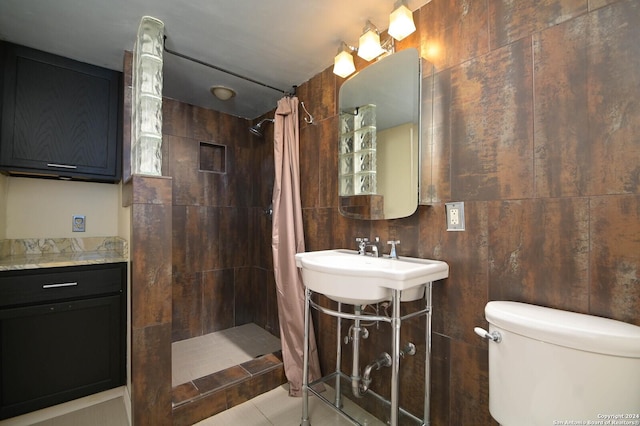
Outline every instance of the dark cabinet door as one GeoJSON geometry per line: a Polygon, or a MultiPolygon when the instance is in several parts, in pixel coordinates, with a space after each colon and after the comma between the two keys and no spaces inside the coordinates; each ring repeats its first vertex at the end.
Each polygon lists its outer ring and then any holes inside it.
{"type": "Polygon", "coordinates": [[[121,334],[122,325],[121,295],[11,309],[0,310],[0,352],[1,370],[0,418],[7,418],[112,388],[124,384],[124,361],[121,334]]]}
{"type": "Polygon", "coordinates": [[[6,43],[4,47],[4,70],[2,120],[2,130],[0,142],[0,169],[15,173],[89,179],[100,181],[117,181],[120,177],[121,144],[119,135],[120,73],[20,46],[6,43]]]}
{"type": "Polygon", "coordinates": [[[127,263],[116,263],[50,268],[0,271],[0,420],[116,387],[125,384],[126,368],[126,290],[127,263]]]}

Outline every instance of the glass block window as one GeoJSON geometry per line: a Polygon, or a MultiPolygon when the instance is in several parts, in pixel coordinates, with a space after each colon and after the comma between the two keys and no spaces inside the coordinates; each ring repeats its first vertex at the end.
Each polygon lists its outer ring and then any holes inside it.
{"type": "Polygon", "coordinates": [[[339,186],[340,196],[344,196],[368,194],[377,194],[376,178],[376,105],[369,104],[358,107],[354,112],[341,112],[340,117],[339,156],[339,186]]]}

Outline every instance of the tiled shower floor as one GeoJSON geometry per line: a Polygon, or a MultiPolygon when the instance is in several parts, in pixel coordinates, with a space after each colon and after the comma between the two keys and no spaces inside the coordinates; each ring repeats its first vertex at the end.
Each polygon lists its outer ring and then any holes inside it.
{"type": "Polygon", "coordinates": [[[280,340],[255,324],[251,323],[181,341],[172,343],[172,383],[173,387],[251,360],[258,356],[275,352],[281,349],[280,340]]]}

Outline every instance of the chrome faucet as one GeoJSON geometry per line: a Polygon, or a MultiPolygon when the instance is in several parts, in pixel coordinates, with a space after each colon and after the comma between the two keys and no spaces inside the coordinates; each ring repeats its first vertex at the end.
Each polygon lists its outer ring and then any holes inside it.
{"type": "Polygon", "coordinates": [[[369,253],[370,253],[371,256],[375,257],[379,257],[380,253],[376,244],[366,244],[365,249],[365,255],[369,253]],[[367,251],[368,248],[370,248],[370,252],[367,251]]]}
{"type": "Polygon", "coordinates": [[[370,243],[368,238],[356,238],[356,242],[358,243],[358,255],[370,255],[374,257],[380,257],[382,253],[380,245],[380,241],[379,237],[375,237],[375,242],[370,243]]]}

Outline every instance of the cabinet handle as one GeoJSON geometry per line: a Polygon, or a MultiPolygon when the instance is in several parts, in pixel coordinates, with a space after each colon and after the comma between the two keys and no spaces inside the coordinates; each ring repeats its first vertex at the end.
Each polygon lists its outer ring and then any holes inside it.
{"type": "Polygon", "coordinates": [[[65,283],[47,284],[46,284],[42,286],[43,289],[56,288],[63,287],[67,287],[76,286],[79,284],[76,282],[69,282],[65,283]]]}
{"type": "Polygon", "coordinates": [[[49,167],[60,168],[71,169],[75,169],[78,167],[74,165],[68,165],[53,163],[48,163],[47,166],[49,167]]]}

